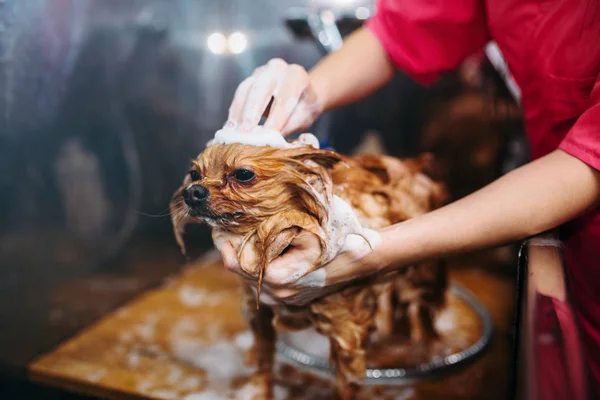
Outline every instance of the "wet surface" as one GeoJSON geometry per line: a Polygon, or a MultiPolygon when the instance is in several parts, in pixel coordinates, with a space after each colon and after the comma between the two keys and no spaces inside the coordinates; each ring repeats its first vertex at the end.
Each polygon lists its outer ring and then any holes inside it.
{"type": "MultiPolygon", "coordinates": [[[[257,391],[251,382],[253,368],[245,364],[245,353],[253,341],[240,312],[240,289],[238,279],[223,269],[215,254],[190,266],[163,286],[144,294],[88,328],[30,366],[30,371],[35,380],[55,386],[113,399],[127,398],[180,399],[194,400],[210,398],[225,399],[247,398],[257,391]]],[[[506,277],[483,271],[481,267],[464,267],[450,269],[452,278],[471,290],[490,311],[494,324],[494,334],[489,348],[473,363],[430,381],[397,387],[370,386],[363,389],[359,398],[386,399],[505,399],[507,395],[511,353],[510,324],[512,313],[512,283],[506,277]]],[[[279,364],[275,392],[278,399],[331,399],[332,387],[328,381],[296,368],[279,364]]]]}

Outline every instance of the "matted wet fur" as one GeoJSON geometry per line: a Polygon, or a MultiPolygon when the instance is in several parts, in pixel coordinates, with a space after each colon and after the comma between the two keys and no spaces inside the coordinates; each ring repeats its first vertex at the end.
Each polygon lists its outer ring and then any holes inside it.
{"type": "MultiPolygon", "coordinates": [[[[446,198],[444,186],[430,179],[425,173],[431,159],[429,155],[402,161],[388,156],[368,155],[350,157],[326,150],[305,146],[284,149],[233,144],[228,145],[216,144],[207,147],[192,163],[191,169],[182,186],[173,196],[171,208],[177,241],[184,252],[183,226],[190,223],[207,223],[212,227],[214,244],[227,239],[237,249],[242,270],[257,280],[259,291],[264,270],[268,263],[285,251],[296,236],[303,230],[316,235],[322,247],[321,256],[310,262],[319,263],[327,251],[328,239],[325,227],[328,217],[327,199],[336,194],[351,205],[363,226],[374,229],[381,228],[425,213],[442,205],[446,198]],[[183,203],[182,192],[192,184],[199,184],[208,190],[208,197],[200,211],[183,203]]],[[[259,398],[270,398],[272,393],[271,380],[277,330],[298,330],[313,326],[330,340],[330,360],[335,369],[337,395],[343,399],[352,399],[366,368],[365,350],[375,331],[379,337],[395,333],[395,327],[402,327],[412,341],[421,343],[437,339],[433,318],[445,303],[447,277],[444,265],[438,262],[412,266],[384,276],[356,282],[333,294],[317,300],[304,307],[290,307],[263,294],[258,308],[257,291],[244,280],[245,308],[254,337],[254,346],[249,355],[258,368],[254,380],[260,390],[259,398]]]]}

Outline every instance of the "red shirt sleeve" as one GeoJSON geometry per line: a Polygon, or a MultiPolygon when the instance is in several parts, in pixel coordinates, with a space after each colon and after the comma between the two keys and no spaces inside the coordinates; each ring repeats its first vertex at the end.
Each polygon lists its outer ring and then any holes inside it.
{"type": "Polygon", "coordinates": [[[379,0],[375,15],[366,24],[366,28],[370,30],[383,45],[391,60],[404,72],[417,81],[423,84],[432,84],[442,72],[453,70],[468,56],[482,49],[489,40],[489,35],[486,27],[484,5],[482,0],[379,0]]]}
{"type": "Polygon", "coordinates": [[[590,106],[580,116],[564,138],[558,148],[579,159],[597,170],[600,170],[600,76],[598,76],[589,98],[590,100],[590,106]]]}

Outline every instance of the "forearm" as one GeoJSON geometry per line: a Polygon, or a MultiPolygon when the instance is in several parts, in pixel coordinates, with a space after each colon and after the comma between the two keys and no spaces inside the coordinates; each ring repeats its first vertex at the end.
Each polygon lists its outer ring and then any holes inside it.
{"type": "Polygon", "coordinates": [[[384,49],[374,35],[365,28],[361,28],[348,37],[341,49],[327,56],[309,72],[312,87],[316,94],[323,112],[325,111],[357,101],[369,95],[387,83],[395,75],[395,67],[388,58],[384,49]]]}
{"type": "Polygon", "coordinates": [[[379,257],[379,268],[393,268],[442,256],[510,243],[554,228],[574,218],[598,204],[600,197],[600,173],[567,153],[558,150],[510,173],[475,193],[435,211],[389,227],[382,232],[383,242],[374,256],[379,257]]]}

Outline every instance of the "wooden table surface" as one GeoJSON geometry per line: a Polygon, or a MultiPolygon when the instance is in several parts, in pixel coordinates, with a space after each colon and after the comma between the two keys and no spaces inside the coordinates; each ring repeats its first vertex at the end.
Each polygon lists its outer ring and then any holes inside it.
{"type": "MultiPolygon", "coordinates": [[[[244,364],[244,352],[253,341],[240,312],[240,287],[237,278],[223,269],[217,256],[212,254],[190,265],[159,288],[145,293],[125,306],[106,316],[57,348],[33,361],[28,368],[31,378],[38,382],[108,399],[179,399],[190,400],[251,399],[253,388],[247,381],[253,370],[244,364]]],[[[510,276],[494,273],[483,267],[455,267],[451,267],[451,278],[471,291],[488,308],[494,323],[493,339],[484,354],[473,363],[442,378],[400,387],[365,387],[358,398],[415,400],[420,399],[475,399],[506,400],[510,363],[512,357],[511,326],[513,313],[514,285],[510,276]]],[[[330,384],[288,365],[279,364],[275,394],[277,399],[330,399],[332,395],[330,384]]]]}

